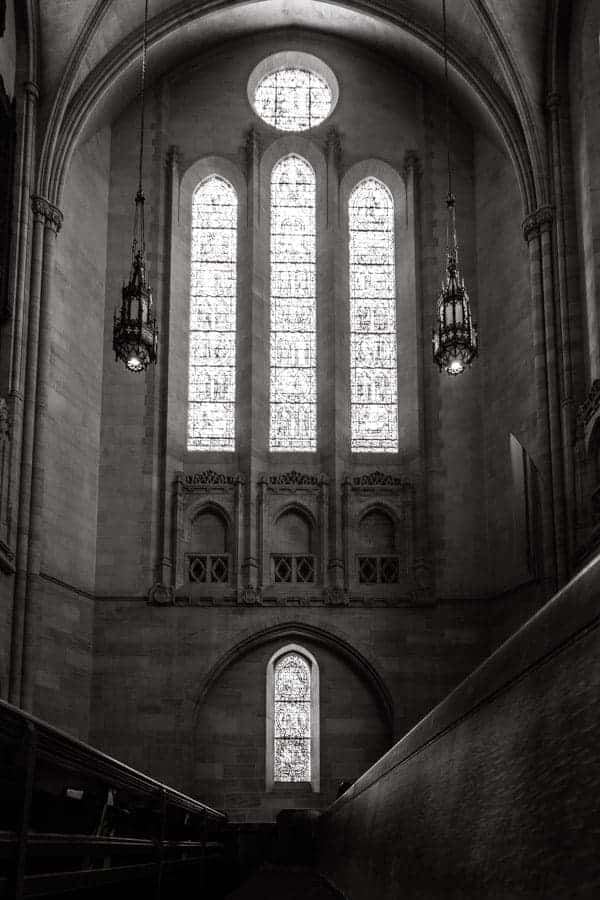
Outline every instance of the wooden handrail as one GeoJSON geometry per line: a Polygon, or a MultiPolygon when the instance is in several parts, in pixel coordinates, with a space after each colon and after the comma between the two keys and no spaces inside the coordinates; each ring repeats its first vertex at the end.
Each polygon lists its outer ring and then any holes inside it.
{"type": "Polygon", "coordinates": [[[212,834],[226,824],[226,815],[148,776],[4,701],[0,701],[0,767],[5,760],[8,769],[0,774],[5,780],[7,799],[0,826],[11,830],[0,831],[0,897],[22,898],[52,891],[57,894],[90,889],[125,881],[150,880],[155,884],[154,896],[159,898],[165,878],[171,894],[174,877],[188,870],[206,875],[207,867],[217,864],[223,853],[223,846],[212,834]]]}
{"type": "Polygon", "coordinates": [[[91,770],[91,760],[95,763],[93,773],[99,775],[110,776],[116,787],[129,787],[149,794],[164,791],[169,800],[190,812],[204,812],[208,817],[217,821],[225,822],[227,818],[225,814],[160,782],[88,744],[21,710],[0,699],[0,736],[9,730],[4,726],[11,724],[24,728],[28,722],[35,729],[38,745],[37,754],[46,755],[54,761],[75,770],[82,764],[87,772],[91,770]]]}

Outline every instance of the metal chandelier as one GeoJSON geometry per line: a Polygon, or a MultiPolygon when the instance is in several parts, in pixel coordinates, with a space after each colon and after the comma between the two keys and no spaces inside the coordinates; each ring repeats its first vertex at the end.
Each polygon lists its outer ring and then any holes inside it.
{"type": "Polygon", "coordinates": [[[139,168],[138,188],[135,198],[135,209],[131,258],[131,267],[129,281],[123,285],[121,307],[119,312],[115,311],[113,326],[113,347],[116,359],[124,362],[128,370],[134,372],[144,371],[150,363],[157,363],[158,332],[153,310],[152,290],[147,280],[145,254],[145,238],[143,176],[145,108],[145,89],[147,48],[148,0],[145,0],[145,7],[141,75],[140,102],[141,107],[140,119],[139,168]]]}
{"type": "Polygon", "coordinates": [[[476,327],[472,320],[469,298],[458,267],[458,245],[456,231],[455,198],[452,189],[452,178],[450,148],[450,124],[446,4],[446,0],[442,0],[445,91],[446,140],[447,150],[448,195],[446,200],[447,210],[446,255],[446,275],[437,304],[437,320],[433,332],[433,357],[440,370],[452,375],[460,375],[472,362],[478,354],[478,340],[476,327]]]}

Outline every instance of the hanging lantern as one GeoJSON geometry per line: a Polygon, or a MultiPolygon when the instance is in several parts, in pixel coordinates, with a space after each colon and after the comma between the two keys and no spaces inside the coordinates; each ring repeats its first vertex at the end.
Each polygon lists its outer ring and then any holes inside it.
{"type": "Polygon", "coordinates": [[[478,352],[476,328],[472,320],[469,298],[458,268],[458,245],[456,231],[455,206],[455,198],[452,192],[452,178],[450,148],[450,123],[446,10],[446,0],[442,0],[444,65],[445,85],[445,107],[448,193],[446,202],[447,206],[447,223],[446,246],[447,250],[446,275],[437,304],[437,321],[433,331],[433,357],[440,370],[452,375],[459,375],[472,363],[478,352]]]}
{"type": "Polygon", "coordinates": [[[136,208],[131,270],[129,281],[122,287],[122,301],[119,313],[115,312],[113,327],[113,347],[116,359],[123,361],[129,370],[135,372],[143,371],[151,363],[156,363],[157,357],[158,335],[157,325],[153,313],[153,304],[151,287],[146,280],[146,270],[143,238],[144,194],[139,190],[136,197],[136,208]],[[141,231],[141,243],[137,236],[141,231]]]}
{"type": "Polygon", "coordinates": [[[433,356],[440,369],[451,375],[461,374],[472,362],[477,355],[477,331],[472,319],[469,299],[463,280],[459,275],[455,223],[455,198],[450,194],[447,199],[448,213],[448,232],[451,237],[448,243],[447,262],[447,272],[438,302],[437,323],[433,333],[433,356]]]}
{"type": "Polygon", "coordinates": [[[128,370],[134,372],[144,371],[150,363],[157,363],[158,331],[153,311],[152,291],[146,279],[144,207],[145,199],[142,186],[143,176],[145,95],[145,84],[147,49],[148,0],[146,0],[145,7],[140,96],[141,100],[139,160],[139,181],[135,201],[135,212],[131,255],[132,259],[129,281],[123,285],[120,311],[115,311],[113,325],[113,347],[116,359],[124,362],[128,370]]]}

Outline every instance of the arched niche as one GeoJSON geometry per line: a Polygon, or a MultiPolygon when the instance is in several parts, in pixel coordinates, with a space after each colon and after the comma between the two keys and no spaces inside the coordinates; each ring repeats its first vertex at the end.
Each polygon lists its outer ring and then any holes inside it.
{"type": "Polygon", "coordinates": [[[357,649],[326,631],[297,623],[266,629],[239,643],[221,658],[201,686],[195,713],[193,747],[194,787],[211,805],[224,807],[249,821],[269,821],[282,808],[325,808],[335,799],[341,780],[353,781],[391,745],[393,737],[381,690],[386,690],[380,677],[357,649]],[[320,752],[309,782],[285,783],[270,781],[268,751],[273,735],[268,723],[272,686],[269,676],[278,660],[288,652],[296,652],[304,658],[310,668],[313,687],[311,702],[316,727],[310,738],[320,736],[320,752]],[[318,682],[318,699],[314,690],[318,682]]]}

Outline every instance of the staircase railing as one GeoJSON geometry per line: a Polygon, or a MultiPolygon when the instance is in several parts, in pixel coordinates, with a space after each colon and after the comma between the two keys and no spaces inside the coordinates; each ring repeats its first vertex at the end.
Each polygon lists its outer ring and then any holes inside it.
{"type": "Polygon", "coordinates": [[[216,898],[223,895],[225,881],[222,833],[226,823],[226,815],[165,785],[0,700],[0,896],[18,900],[30,896],[99,898],[110,894],[111,900],[139,897],[158,898],[179,897],[216,898]]]}

